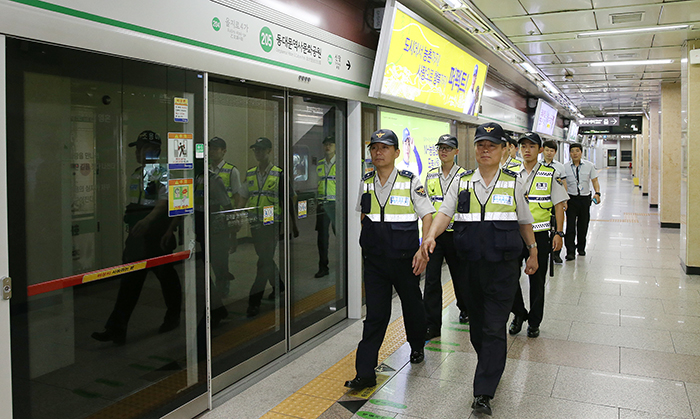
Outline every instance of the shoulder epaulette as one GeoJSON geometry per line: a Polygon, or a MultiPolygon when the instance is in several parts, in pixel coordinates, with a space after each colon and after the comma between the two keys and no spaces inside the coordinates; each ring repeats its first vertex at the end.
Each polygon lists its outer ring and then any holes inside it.
{"type": "Polygon", "coordinates": [[[470,175],[474,173],[474,170],[468,170],[464,169],[466,170],[457,174],[458,176],[462,177],[470,175]]]}
{"type": "Polygon", "coordinates": [[[399,175],[406,177],[410,178],[408,179],[413,179],[414,175],[413,173],[407,170],[401,170],[400,172],[399,170],[399,175]]]}
{"type": "Polygon", "coordinates": [[[510,176],[514,177],[518,177],[518,175],[517,173],[506,168],[504,168],[503,167],[502,172],[510,176]]]}
{"type": "Polygon", "coordinates": [[[431,169],[428,172],[428,173],[433,172],[438,172],[440,168],[441,167],[435,167],[431,169]]]}
{"type": "Polygon", "coordinates": [[[374,177],[375,175],[375,171],[373,170],[368,172],[363,175],[362,180],[365,181],[374,177]]]}

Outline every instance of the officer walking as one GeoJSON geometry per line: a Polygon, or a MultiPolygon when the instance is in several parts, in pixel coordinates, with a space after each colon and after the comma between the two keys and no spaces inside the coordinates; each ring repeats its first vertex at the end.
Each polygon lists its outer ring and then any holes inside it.
{"type": "MultiPolygon", "coordinates": [[[[543,143],[542,161],[545,166],[549,166],[555,169],[555,178],[564,183],[566,176],[565,166],[560,162],[554,159],[558,148],[556,141],[548,140],[543,143]]],[[[560,256],[561,250],[553,251],[553,259],[555,263],[561,264],[563,262],[560,256]]],[[[564,211],[567,207],[566,201],[564,204],[564,211]]]]}
{"type": "Polygon", "coordinates": [[[567,223],[565,239],[565,245],[567,251],[566,260],[570,261],[576,259],[576,250],[580,256],[585,256],[586,238],[590,217],[590,207],[592,199],[596,199],[598,203],[602,202],[596,168],[593,163],[582,158],[582,146],[579,142],[570,145],[570,152],[571,162],[565,166],[566,177],[568,193],[570,197],[566,212],[567,223]],[[590,184],[593,185],[595,193],[591,196],[590,184]]]}
{"type": "Polygon", "coordinates": [[[522,160],[518,159],[517,156],[518,144],[516,140],[510,137],[506,137],[507,144],[504,155],[502,159],[502,164],[503,168],[510,170],[518,174],[522,168],[522,160]]]}
{"type": "Polygon", "coordinates": [[[320,160],[317,166],[318,184],[318,198],[316,225],[317,237],[317,244],[319,255],[319,270],[314,276],[318,279],[329,274],[329,260],[328,256],[329,240],[330,235],[329,226],[331,226],[335,235],[335,216],[336,194],[336,150],[335,137],[331,135],[327,137],[323,140],[324,158],[320,160]]]}
{"type": "Polygon", "coordinates": [[[515,173],[501,167],[501,158],[507,140],[502,128],[493,122],[477,126],[474,143],[478,169],[463,173],[458,182],[453,182],[421,246],[422,256],[427,257],[434,251],[436,244],[435,238],[447,228],[454,216],[454,241],[463,263],[468,280],[467,294],[470,319],[470,339],[478,357],[473,386],[474,401],[471,406],[477,413],[491,414],[490,401],[493,397],[505,367],[507,350],[506,343],[506,325],[513,303],[520,275],[520,255],[525,241],[529,254],[526,264],[525,273],[532,274],[538,269],[537,247],[532,228],[533,221],[522,185],[515,173]]]}
{"type": "MultiPolygon", "coordinates": [[[[465,286],[463,272],[459,265],[459,257],[455,248],[452,229],[450,225],[444,233],[436,237],[436,247],[426,267],[424,298],[427,324],[426,341],[441,335],[442,315],[442,288],[441,277],[443,260],[446,260],[450,271],[457,301],[457,306],[460,310],[459,321],[464,324],[468,322],[468,309],[461,288],[465,286]]],[[[444,194],[455,180],[459,183],[459,176],[467,170],[455,163],[455,158],[459,151],[457,138],[449,134],[440,136],[436,145],[441,163],[441,167],[432,169],[427,173],[426,184],[428,196],[437,211],[442,205],[444,194]]]]}
{"type": "Polygon", "coordinates": [[[543,317],[544,308],[545,286],[548,264],[549,252],[560,250],[562,246],[564,206],[568,196],[564,187],[555,177],[555,169],[538,163],[537,158],[542,149],[542,141],[538,134],[532,132],[528,132],[519,137],[520,153],[523,159],[523,169],[519,175],[523,182],[528,198],[530,211],[534,219],[533,230],[538,249],[538,270],[529,276],[530,292],[530,313],[526,310],[521,288],[518,284],[512,311],[515,315],[509,329],[509,334],[514,335],[520,332],[524,320],[528,320],[527,336],[533,338],[539,337],[540,332],[539,327],[543,317]],[[549,233],[552,227],[551,223],[553,212],[556,212],[556,233],[550,245],[549,233]]]}
{"type": "Polygon", "coordinates": [[[354,389],[360,389],[376,385],[375,369],[378,362],[378,355],[391,315],[392,285],[401,301],[407,340],[411,347],[410,363],[419,363],[424,360],[425,314],[423,306],[418,274],[424,270],[427,259],[420,253],[418,218],[422,219],[424,235],[429,230],[432,220],[433,208],[417,175],[407,171],[398,171],[393,163],[400,155],[398,138],[392,130],[381,129],[372,134],[369,148],[375,170],[366,174],[361,180],[357,209],[361,214],[362,229],[360,239],[364,262],[364,281],[367,312],[363,328],[363,335],[356,352],[356,378],[345,382],[345,386],[354,389]]]}

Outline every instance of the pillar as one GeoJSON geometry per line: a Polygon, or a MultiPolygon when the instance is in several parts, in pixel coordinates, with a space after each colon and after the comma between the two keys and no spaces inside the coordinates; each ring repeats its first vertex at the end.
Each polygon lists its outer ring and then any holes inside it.
{"type": "Polygon", "coordinates": [[[661,85],[660,118],[660,183],[659,212],[660,226],[666,228],[680,228],[680,202],[679,197],[681,193],[681,151],[679,146],[681,142],[681,83],[665,83],[661,85]]]}
{"type": "Polygon", "coordinates": [[[642,121],[642,128],[641,155],[641,165],[640,182],[642,189],[642,196],[648,196],[649,190],[649,171],[650,167],[649,148],[649,119],[645,116],[642,121]]]}
{"type": "Polygon", "coordinates": [[[689,175],[698,173],[700,169],[700,64],[688,64],[688,51],[695,49],[700,49],[700,39],[688,40],[683,47],[681,67],[681,166],[681,214],[680,255],[682,264],[686,273],[691,274],[700,274],[700,182],[694,181],[689,181],[689,175]]]}
{"type": "Polygon", "coordinates": [[[659,172],[660,162],[659,115],[659,103],[655,101],[650,104],[649,127],[649,206],[652,208],[657,208],[659,203],[659,180],[660,176],[659,172]]]}

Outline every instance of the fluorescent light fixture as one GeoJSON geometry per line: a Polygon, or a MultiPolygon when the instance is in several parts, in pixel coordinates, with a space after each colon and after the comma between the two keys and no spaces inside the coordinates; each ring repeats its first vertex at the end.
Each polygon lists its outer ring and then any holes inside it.
{"type": "Polygon", "coordinates": [[[447,5],[454,9],[464,7],[464,4],[459,0],[444,0],[447,5]]]}
{"type": "Polygon", "coordinates": [[[583,32],[577,35],[578,38],[595,37],[610,35],[615,35],[637,33],[649,32],[672,31],[678,30],[689,29],[691,25],[685,24],[679,25],[655,26],[647,27],[635,28],[611,30],[597,31],[583,32]]]}
{"type": "Polygon", "coordinates": [[[660,59],[658,60],[647,60],[625,61],[615,61],[599,62],[595,62],[588,64],[592,67],[596,67],[621,66],[627,65],[631,66],[638,65],[646,65],[669,64],[675,61],[672,59],[660,59]]]}
{"type": "Polygon", "coordinates": [[[546,80],[542,81],[543,85],[553,93],[557,93],[559,92],[557,88],[550,82],[546,80]]]}
{"type": "Polygon", "coordinates": [[[537,70],[529,63],[527,62],[522,62],[524,63],[520,63],[520,65],[523,69],[532,74],[538,74],[537,70]]]}
{"type": "Polygon", "coordinates": [[[643,111],[621,111],[617,112],[606,112],[606,115],[639,115],[643,114],[643,111]]]}

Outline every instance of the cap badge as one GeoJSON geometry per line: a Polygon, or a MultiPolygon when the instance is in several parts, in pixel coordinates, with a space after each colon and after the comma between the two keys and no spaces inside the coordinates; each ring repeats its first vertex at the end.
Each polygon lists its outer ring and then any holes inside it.
{"type": "Polygon", "coordinates": [[[382,132],[378,133],[375,135],[379,138],[381,138],[386,134],[382,132]]]}
{"type": "Polygon", "coordinates": [[[493,127],[485,127],[484,130],[488,133],[489,133],[495,128],[493,127]]]}

